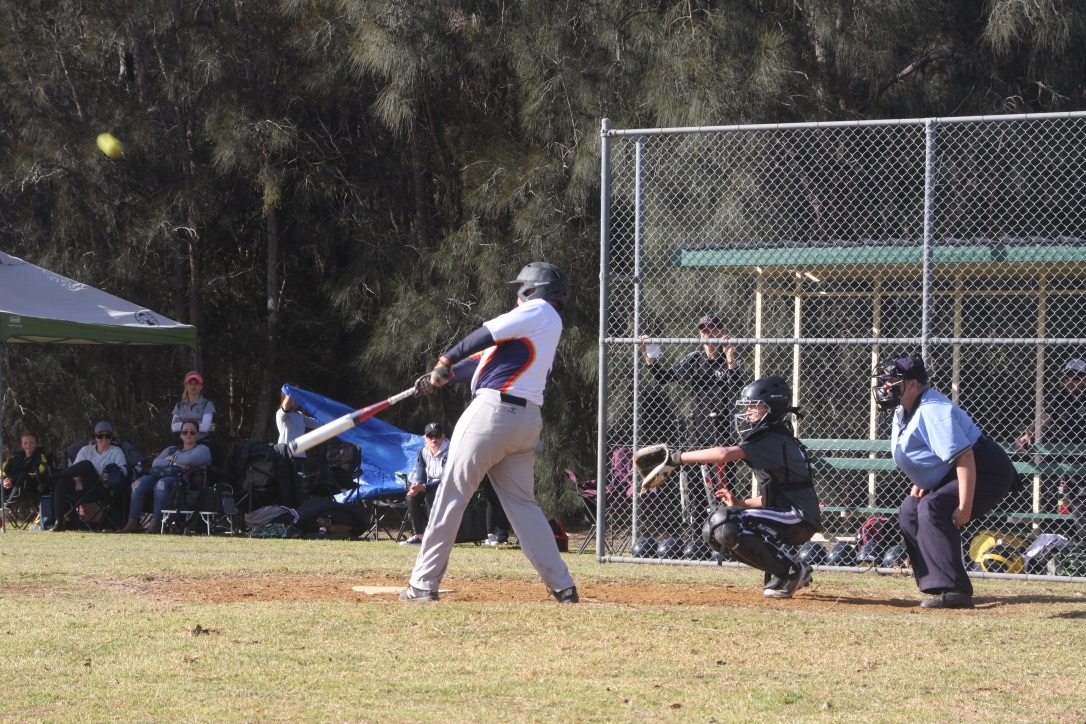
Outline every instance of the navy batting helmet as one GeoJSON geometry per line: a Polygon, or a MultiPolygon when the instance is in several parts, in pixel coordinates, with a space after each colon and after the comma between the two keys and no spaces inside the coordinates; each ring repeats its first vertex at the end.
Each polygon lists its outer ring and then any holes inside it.
{"type": "Polygon", "coordinates": [[[657,542],[655,538],[649,537],[640,537],[634,543],[631,550],[631,555],[636,558],[655,558],[657,553],[657,542]]]}
{"type": "Polygon", "coordinates": [[[904,545],[898,544],[887,548],[882,557],[882,567],[887,568],[891,568],[902,567],[906,565],[908,561],[908,556],[907,551],[904,545]]]}
{"type": "Polygon", "coordinates": [[[685,545],[682,552],[684,559],[691,560],[710,560],[712,552],[703,539],[695,537],[690,539],[685,545]]]}
{"type": "Polygon", "coordinates": [[[798,558],[807,565],[816,565],[824,563],[826,559],[826,550],[824,546],[817,542],[813,541],[809,541],[801,546],[798,553],[798,558]]]}
{"type": "Polygon", "coordinates": [[[686,543],[683,539],[675,537],[669,537],[659,541],[657,546],[656,557],[660,559],[675,560],[679,560],[683,558],[683,549],[686,543]]]}
{"type": "Polygon", "coordinates": [[[552,303],[559,309],[564,308],[570,289],[570,280],[564,271],[556,265],[545,262],[532,262],[522,268],[516,279],[507,283],[510,288],[517,293],[518,297],[526,301],[537,299],[543,299],[552,303]]]}
{"type": "Polygon", "coordinates": [[[826,565],[835,566],[851,566],[855,564],[855,556],[856,550],[854,544],[845,542],[839,542],[832,545],[826,554],[826,565]]]}

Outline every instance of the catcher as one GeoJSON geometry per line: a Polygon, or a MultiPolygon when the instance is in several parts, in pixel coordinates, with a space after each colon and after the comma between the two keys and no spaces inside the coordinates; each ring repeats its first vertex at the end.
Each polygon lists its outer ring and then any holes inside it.
{"type": "Polygon", "coordinates": [[[782,376],[760,378],[743,389],[736,406],[735,422],[740,441],[737,445],[684,452],[659,445],[643,448],[634,453],[634,462],[643,480],[641,487],[643,492],[662,484],[673,470],[683,464],[720,464],[743,459],[752,469],[760,495],[743,500],[736,497],[730,488],[723,487],[715,494],[725,504],[717,508],[703,526],[702,534],[706,543],[717,552],[727,547],[738,560],[765,572],[764,593],[765,598],[787,599],[811,582],[812,568],[796,557],[786,546],[800,546],[822,529],[818,501],[806,452],[783,419],[789,414],[801,416],[798,408],[791,406],[791,390],[782,376]]]}

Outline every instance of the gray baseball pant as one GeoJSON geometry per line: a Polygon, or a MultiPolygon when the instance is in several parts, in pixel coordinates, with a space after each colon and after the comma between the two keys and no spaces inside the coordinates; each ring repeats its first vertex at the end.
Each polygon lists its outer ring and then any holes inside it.
{"type": "Polygon", "coordinates": [[[539,406],[529,401],[523,406],[501,401],[498,390],[481,389],[459,420],[450,442],[450,452],[410,581],[413,587],[429,591],[438,591],[467,504],[484,477],[488,475],[505,511],[523,552],[550,590],[559,591],[574,586],[574,581],[558,550],[553,532],[534,495],[534,466],[542,422],[539,406]]]}

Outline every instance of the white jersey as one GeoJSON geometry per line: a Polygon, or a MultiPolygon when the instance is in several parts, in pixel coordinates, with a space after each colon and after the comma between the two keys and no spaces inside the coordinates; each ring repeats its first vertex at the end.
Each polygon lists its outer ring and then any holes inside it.
{"type": "Polygon", "coordinates": [[[478,389],[493,389],[528,400],[538,405],[543,405],[543,395],[563,328],[561,317],[555,308],[547,301],[540,299],[527,302],[509,312],[483,323],[497,344],[482,352],[471,383],[473,395],[478,389]]]}

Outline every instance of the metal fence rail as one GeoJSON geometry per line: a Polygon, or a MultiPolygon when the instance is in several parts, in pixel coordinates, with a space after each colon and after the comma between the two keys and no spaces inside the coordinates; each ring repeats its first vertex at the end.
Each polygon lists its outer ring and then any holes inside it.
{"type": "MultiPolygon", "coordinates": [[[[921,352],[931,368],[933,385],[967,410],[986,433],[1010,450],[1027,487],[965,530],[967,562],[980,574],[1086,577],[1086,515],[1076,524],[1077,495],[1086,514],[1086,385],[1074,372],[1086,367],[1086,113],[664,129],[613,129],[603,120],[602,145],[599,457],[597,558],[694,562],[707,553],[695,544],[712,506],[715,471],[684,467],[673,482],[647,495],[639,495],[629,452],[658,441],[689,449],[734,442],[733,403],[744,382],[770,374],[785,375],[805,416],[796,429],[817,460],[817,489],[824,508],[824,548],[844,566],[883,564],[881,557],[841,559],[864,520],[894,513],[908,486],[888,457],[889,417],[877,411],[870,392],[872,368],[890,352],[921,352]],[[737,369],[712,397],[671,373],[686,355],[721,353],[733,345],[737,369]],[[1055,405],[1073,411],[1078,427],[1044,423],[1055,405]],[[722,336],[699,338],[698,321],[708,314],[717,317],[722,336]],[[1022,555],[1036,541],[1051,543],[1042,557],[1022,555]],[[988,553],[1001,540],[1010,556],[988,553]],[[1028,448],[1019,438],[1036,427],[1028,448]]],[[[740,492],[752,493],[750,473],[741,465],[726,472],[740,492]]]]}

